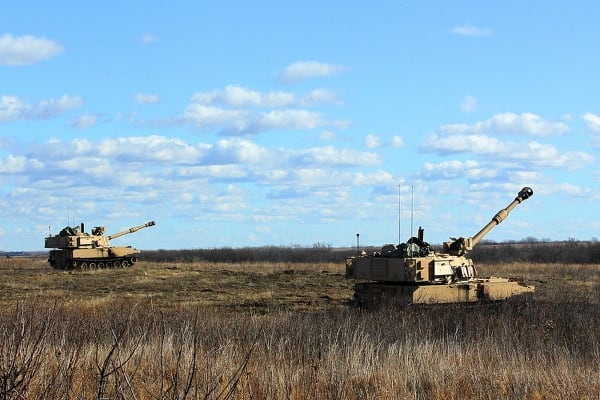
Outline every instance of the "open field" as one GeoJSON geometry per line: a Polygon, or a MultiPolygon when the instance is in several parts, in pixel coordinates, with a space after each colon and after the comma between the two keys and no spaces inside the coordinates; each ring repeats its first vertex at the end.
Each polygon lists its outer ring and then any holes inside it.
{"type": "MultiPolygon", "coordinates": [[[[254,262],[224,263],[200,262],[139,262],[134,268],[76,271],[54,271],[43,258],[0,259],[0,270],[3,278],[0,284],[0,304],[9,305],[17,301],[37,299],[49,302],[59,298],[60,302],[98,304],[119,299],[125,299],[131,302],[151,300],[157,305],[168,307],[174,305],[211,306],[232,310],[260,311],[311,310],[347,304],[352,298],[353,282],[344,278],[344,263],[314,263],[254,262]]],[[[483,276],[520,277],[527,283],[537,286],[535,299],[554,302],[571,301],[597,301],[600,297],[600,266],[587,264],[566,265],[552,264],[529,264],[511,263],[495,265],[478,265],[478,271],[483,276]]]]}
{"type": "Polygon", "coordinates": [[[0,304],[12,304],[16,301],[36,298],[46,301],[58,299],[71,303],[99,304],[120,299],[132,302],[151,300],[156,306],[169,307],[176,305],[199,306],[212,306],[228,310],[267,311],[279,311],[293,309],[312,310],[346,303],[352,296],[352,283],[344,278],[344,265],[329,263],[299,264],[281,263],[212,263],[204,262],[186,263],[176,262],[162,263],[140,261],[134,268],[75,271],[59,271],[51,269],[45,259],[0,259],[0,269],[3,279],[0,285],[0,304]]]}
{"type": "Polygon", "coordinates": [[[72,272],[52,270],[43,259],[13,259],[0,259],[0,398],[233,399],[499,399],[598,399],[600,395],[600,269],[599,265],[517,264],[479,266],[481,275],[519,276],[538,287],[533,302],[510,302],[500,306],[468,308],[457,306],[371,311],[364,311],[347,305],[352,296],[352,283],[344,279],[343,263],[163,263],[142,261],[131,269],[72,272]]]}

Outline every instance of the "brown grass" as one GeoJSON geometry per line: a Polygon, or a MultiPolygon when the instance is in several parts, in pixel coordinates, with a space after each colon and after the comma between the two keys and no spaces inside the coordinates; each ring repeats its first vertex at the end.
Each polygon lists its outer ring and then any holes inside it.
{"type": "Polygon", "coordinates": [[[600,392],[600,310],[599,303],[600,273],[598,266],[524,265],[479,266],[482,273],[499,276],[522,276],[539,287],[532,302],[510,302],[492,307],[467,307],[457,306],[365,311],[346,305],[352,294],[351,283],[343,279],[343,266],[332,264],[275,264],[141,263],[131,269],[76,272],[53,271],[41,260],[0,260],[2,279],[0,287],[0,398],[236,399],[597,399],[600,392]]]}
{"type": "Polygon", "coordinates": [[[207,262],[187,263],[171,263],[141,262],[132,268],[77,271],[59,271],[51,269],[44,259],[15,259],[0,259],[0,272],[5,278],[0,284],[0,304],[11,304],[16,301],[35,298],[47,301],[58,299],[62,302],[72,302],[96,304],[122,299],[133,301],[152,300],[154,304],[169,307],[173,305],[214,306],[228,309],[253,308],[261,311],[292,309],[316,309],[344,303],[351,298],[353,283],[344,278],[344,265],[329,263],[295,264],[283,263],[211,263],[207,262]]]}
{"type": "Polygon", "coordinates": [[[600,303],[600,264],[539,264],[509,263],[511,264],[487,265],[478,265],[478,272],[484,276],[492,276],[515,277],[536,287],[536,299],[557,302],[569,302],[588,301],[600,303]]]}

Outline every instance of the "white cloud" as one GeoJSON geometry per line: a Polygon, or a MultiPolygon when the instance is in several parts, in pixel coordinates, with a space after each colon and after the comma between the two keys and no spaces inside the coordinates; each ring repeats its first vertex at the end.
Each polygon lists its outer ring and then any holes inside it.
{"type": "Polygon", "coordinates": [[[153,104],[158,103],[160,99],[159,95],[155,94],[147,93],[137,93],[132,97],[134,97],[134,101],[137,103],[144,104],[153,104]]]}
{"type": "Polygon", "coordinates": [[[440,130],[445,133],[452,134],[502,134],[544,136],[557,135],[561,135],[569,131],[569,126],[562,122],[552,122],[532,113],[525,113],[519,114],[507,112],[497,114],[485,121],[481,121],[471,125],[463,124],[451,124],[442,126],[440,130]]]}
{"type": "Polygon", "coordinates": [[[468,153],[484,155],[489,162],[494,162],[499,165],[504,162],[516,162],[523,168],[531,167],[562,168],[570,170],[582,168],[595,162],[595,156],[585,152],[560,152],[556,146],[532,141],[527,143],[507,142],[483,135],[450,135],[443,138],[434,133],[421,145],[421,150],[425,152],[433,152],[441,154],[468,153]]]}
{"type": "Polygon", "coordinates": [[[326,121],[320,113],[296,109],[287,109],[283,110],[274,110],[262,115],[258,125],[260,130],[258,131],[280,129],[312,129],[326,125],[326,121]]]}
{"type": "Polygon", "coordinates": [[[192,98],[192,102],[205,105],[221,104],[231,106],[235,106],[239,107],[248,105],[262,107],[279,107],[288,106],[297,102],[295,95],[288,92],[268,92],[264,93],[248,89],[240,86],[229,85],[223,90],[217,90],[205,93],[196,93],[192,98]]]}
{"type": "MultiPolygon", "coordinates": [[[[211,130],[216,134],[235,136],[256,134],[270,131],[305,130],[333,127],[342,129],[347,127],[351,122],[340,120],[329,121],[322,113],[306,109],[319,103],[340,104],[335,94],[329,90],[321,89],[315,89],[304,95],[297,95],[293,93],[280,91],[262,92],[249,89],[241,86],[229,85],[225,89],[195,93],[184,111],[177,117],[171,120],[153,121],[146,123],[155,125],[190,124],[200,130],[211,130]]],[[[144,124],[143,120],[137,122],[144,124]]]]}
{"type": "Polygon", "coordinates": [[[299,104],[303,106],[311,106],[317,104],[342,104],[335,93],[329,90],[325,89],[318,88],[313,90],[307,95],[299,98],[299,104]]]}
{"type": "Polygon", "coordinates": [[[74,164],[81,163],[80,165],[91,164],[95,163],[98,158],[105,160],[110,164],[123,164],[145,162],[167,162],[171,164],[187,164],[200,162],[211,146],[206,144],[191,145],[179,139],[155,135],[148,136],[138,136],[115,138],[106,138],[95,141],[88,139],[75,139],[69,142],[58,139],[51,139],[44,143],[33,148],[32,154],[41,159],[52,162],[75,160],[74,164]]]}
{"type": "Polygon", "coordinates": [[[287,83],[293,83],[302,80],[317,77],[322,77],[334,75],[347,69],[343,66],[313,61],[300,61],[291,64],[284,69],[279,75],[278,79],[282,82],[287,83]]]}
{"type": "Polygon", "coordinates": [[[589,153],[583,152],[562,152],[555,146],[548,144],[543,144],[533,141],[524,146],[516,144],[509,154],[503,155],[507,158],[521,159],[534,165],[539,167],[562,168],[569,170],[573,170],[582,168],[595,162],[595,157],[589,153]]]}
{"type": "MultiPolygon", "coordinates": [[[[53,170],[54,180],[61,174],[69,174],[78,170],[82,172],[80,178],[85,180],[85,176],[106,177],[128,173],[130,178],[140,175],[139,166],[142,162],[145,166],[143,172],[161,177],[171,173],[181,177],[186,176],[217,178],[236,178],[248,176],[250,165],[267,166],[276,156],[269,151],[249,141],[236,138],[220,140],[213,145],[202,143],[191,145],[178,139],[155,135],[134,137],[108,138],[96,142],[85,139],[77,139],[70,142],[64,142],[60,140],[51,140],[38,147],[34,153],[46,159],[49,170],[53,170]]],[[[139,182],[144,181],[139,178],[134,178],[139,182]]]]}
{"type": "Polygon", "coordinates": [[[421,145],[421,149],[426,152],[451,153],[466,153],[470,152],[479,153],[493,153],[504,152],[506,147],[503,141],[489,136],[478,134],[453,134],[445,136],[434,133],[428,137],[426,141],[421,145]]]}
{"type": "Polygon", "coordinates": [[[597,115],[589,112],[586,112],[582,117],[585,122],[586,122],[588,129],[589,129],[595,133],[600,133],[600,116],[597,115]]]}
{"type": "Polygon", "coordinates": [[[484,27],[476,27],[469,24],[464,24],[466,25],[458,26],[452,28],[452,33],[463,36],[473,37],[477,37],[488,36],[492,34],[492,30],[488,28],[484,27]]]}
{"type": "MultiPolygon", "coordinates": [[[[356,183],[370,185],[393,180],[391,175],[383,171],[371,174],[353,174],[343,171],[345,166],[370,166],[382,162],[377,154],[337,148],[331,146],[301,150],[281,149],[269,149],[247,140],[239,138],[222,139],[213,144],[202,143],[191,145],[177,139],[154,135],[137,137],[106,138],[101,140],[79,139],[68,141],[52,139],[40,145],[30,147],[29,156],[10,157],[0,162],[0,173],[20,174],[28,180],[27,187],[34,187],[42,190],[47,187],[62,188],[77,197],[93,198],[97,201],[113,201],[115,192],[122,201],[125,192],[129,193],[131,187],[143,187],[147,197],[140,197],[134,201],[157,201],[161,198],[175,198],[180,194],[189,199],[192,195],[189,191],[206,191],[208,205],[215,203],[214,188],[206,187],[207,183],[221,184],[223,180],[245,182],[251,180],[280,198],[286,192],[296,197],[303,195],[298,191],[295,196],[284,188],[296,185],[324,187],[322,194],[311,193],[318,197],[328,193],[330,186],[349,185],[356,183]]],[[[7,142],[7,146],[20,147],[7,142]]]]}
{"type": "Polygon", "coordinates": [[[362,152],[349,149],[342,149],[331,146],[327,146],[293,151],[290,151],[294,160],[300,164],[336,165],[371,166],[381,164],[381,158],[378,154],[370,152],[362,152]]]}
{"type": "Polygon", "coordinates": [[[223,90],[216,90],[209,92],[193,94],[191,101],[202,105],[223,105],[235,107],[239,107],[250,106],[266,108],[277,108],[295,106],[311,106],[318,103],[338,103],[339,101],[334,93],[325,89],[315,89],[305,96],[298,96],[293,93],[281,91],[271,92],[261,92],[234,85],[229,85],[223,90]]]}
{"type": "Polygon", "coordinates": [[[227,164],[232,163],[252,163],[252,164],[268,162],[275,154],[272,154],[264,148],[247,140],[237,138],[220,140],[211,148],[207,156],[208,161],[212,163],[223,163],[227,164]]]}
{"type": "Polygon", "coordinates": [[[430,179],[450,179],[463,177],[472,180],[490,179],[495,178],[498,174],[498,169],[487,167],[480,165],[476,160],[468,160],[464,161],[458,160],[448,160],[436,164],[427,162],[423,165],[422,173],[425,178],[430,179]]]}
{"type": "Polygon", "coordinates": [[[328,122],[320,113],[299,109],[286,109],[276,110],[260,113],[253,113],[243,110],[232,110],[198,104],[190,104],[180,119],[184,122],[188,122],[200,129],[215,129],[218,133],[226,135],[246,135],[277,130],[310,129],[326,126],[328,122]]]}
{"type": "MultiPolygon", "coordinates": [[[[458,154],[474,154],[486,159],[486,168],[493,170],[532,170],[542,168],[560,168],[570,170],[582,168],[595,162],[595,157],[591,154],[584,151],[563,151],[553,144],[532,141],[524,142],[502,140],[491,135],[516,134],[538,136],[560,135],[568,131],[569,127],[561,122],[551,122],[531,113],[516,114],[512,113],[495,114],[492,118],[471,125],[463,124],[444,125],[436,132],[430,135],[419,148],[424,152],[433,152],[441,155],[458,154]]],[[[474,174],[486,178],[486,174],[484,170],[477,171],[471,170],[463,176],[474,179],[474,174]]],[[[450,171],[456,170],[446,165],[440,165],[450,171]]],[[[594,121],[588,114],[587,121],[594,121]]]]}
{"type": "Polygon", "coordinates": [[[395,135],[388,139],[383,140],[380,136],[373,134],[367,134],[363,139],[363,146],[369,149],[376,149],[382,147],[382,146],[387,147],[391,147],[398,148],[404,146],[404,140],[401,136],[395,135]]]}
{"type": "Polygon", "coordinates": [[[398,148],[404,146],[404,141],[403,137],[395,135],[396,136],[393,136],[390,143],[392,147],[394,147],[398,148]]]}
{"type": "Polygon", "coordinates": [[[379,170],[372,173],[356,173],[351,179],[353,185],[364,186],[391,186],[396,187],[397,182],[392,174],[384,170],[379,170]]]}
{"type": "Polygon", "coordinates": [[[98,117],[97,115],[89,114],[84,114],[80,116],[73,122],[72,127],[79,129],[85,129],[94,126],[98,123],[98,117]]]}
{"type": "Polygon", "coordinates": [[[425,152],[434,152],[440,154],[467,153],[485,155],[487,160],[497,163],[518,161],[522,167],[541,167],[576,169],[591,164],[594,160],[593,156],[585,152],[561,152],[556,146],[533,141],[524,143],[501,140],[490,135],[495,134],[522,134],[536,136],[560,135],[568,131],[569,127],[561,122],[551,122],[531,113],[516,114],[512,113],[500,113],[485,121],[481,121],[471,125],[463,124],[444,125],[436,132],[429,136],[421,146],[421,150],[425,152]]]}
{"type": "Polygon", "coordinates": [[[330,183],[332,179],[331,172],[324,168],[296,168],[292,171],[290,171],[290,182],[294,182],[296,184],[301,185],[318,187],[330,183]]]}
{"type": "Polygon", "coordinates": [[[246,179],[249,175],[249,169],[242,165],[202,165],[198,166],[189,166],[177,168],[176,173],[183,177],[205,177],[211,180],[226,179],[246,179]]]}
{"type": "Polygon", "coordinates": [[[584,196],[591,197],[593,194],[591,189],[582,187],[581,186],[572,184],[572,183],[563,182],[555,186],[551,189],[555,193],[562,194],[566,194],[572,196],[584,196]]]}
{"type": "Polygon", "coordinates": [[[33,64],[46,60],[60,53],[65,49],[58,43],[49,39],[36,37],[31,35],[19,36],[14,36],[9,34],[0,35],[0,64],[15,66],[19,66],[33,64]]]}
{"type": "Polygon", "coordinates": [[[0,122],[7,122],[26,119],[51,119],[64,112],[83,106],[85,101],[79,96],[72,96],[64,95],[58,99],[49,99],[43,100],[33,105],[28,104],[14,96],[0,96],[0,122]]]}
{"type": "Polygon", "coordinates": [[[83,98],[79,96],[73,96],[63,95],[61,98],[44,100],[35,105],[32,110],[32,114],[37,118],[45,119],[49,119],[64,112],[83,106],[84,104],[83,98]]]}
{"type": "Polygon", "coordinates": [[[542,170],[538,170],[534,171],[530,170],[524,171],[526,170],[512,170],[507,172],[508,182],[519,182],[523,185],[529,185],[534,182],[542,182],[544,179],[544,174],[542,170]]]}
{"type": "Polygon", "coordinates": [[[182,116],[183,121],[191,123],[198,128],[211,128],[218,127],[223,125],[228,126],[237,126],[240,130],[244,128],[250,115],[248,112],[241,110],[229,110],[217,107],[195,103],[188,105],[182,116]]]}
{"type": "Polygon", "coordinates": [[[323,130],[319,135],[319,139],[322,141],[330,141],[335,139],[336,137],[336,136],[335,132],[328,130],[323,130]]]}
{"type": "MultiPolygon", "coordinates": [[[[123,188],[129,188],[152,187],[158,182],[153,176],[146,173],[145,171],[135,170],[124,171],[124,172],[112,170],[112,168],[107,168],[105,172],[92,168],[89,172],[90,175],[94,175],[103,180],[108,172],[114,175],[116,186],[123,188]]],[[[138,201],[142,201],[144,199],[138,199],[138,201]]],[[[149,197],[150,197],[150,194],[145,194],[149,197]]]]}
{"type": "Polygon", "coordinates": [[[381,141],[379,137],[373,134],[369,134],[367,135],[366,135],[363,142],[365,147],[373,149],[373,148],[377,148],[381,146],[381,141]]]}
{"type": "Polygon", "coordinates": [[[22,101],[18,98],[14,96],[6,96],[4,95],[0,97],[0,122],[4,122],[13,121],[22,118],[25,114],[31,107],[27,104],[22,101]]]}
{"type": "Polygon", "coordinates": [[[35,158],[31,159],[24,156],[14,156],[10,154],[5,158],[0,160],[0,174],[10,174],[25,173],[29,170],[39,170],[43,167],[43,163],[36,159],[35,158]]]}
{"type": "MultiPolygon", "coordinates": [[[[322,170],[328,177],[329,184],[349,184],[358,178],[344,172],[344,167],[373,166],[382,163],[378,154],[330,146],[296,150],[282,148],[270,149],[241,138],[222,139],[213,144],[200,143],[192,145],[178,139],[155,135],[133,137],[107,138],[96,141],[88,139],[77,139],[70,141],[52,139],[42,144],[30,147],[28,156],[8,157],[0,162],[0,173],[21,173],[31,181],[27,186],[44,187],[48,186],[84,188],[108,185],[112,192],[128,185],[145,186],[154,186],[166,179],[165,188],[175,188],[179,181],[192,185],[195,179],[207,179],[214,182],[220,179],[246,181],[250,179],[262,185],[293,184],[296,179],[306,183],[305,179],[310,170],[313,178],[316,170],[322,170]]],[[[312,182],[312,184],[321,186],[324,182],[312,182]]],[[[6,144],[17,149],[19,144],[6,144]]]]}
{"type": "Polygon", "coordinates": [[[166,137],[157,135],[149,136],[125,137],[114,139],[104,139],[97,145],[101,149],[100,155],[107,158],[118,157],[122,162],[131,161],[135,162],[146,161],[151,161],[166,162],[178,164],[186,164],[198,162],[202,159],[209,150],[210,146],[205,144],[200,144],[193,146],[179,139],[166,137]]]}

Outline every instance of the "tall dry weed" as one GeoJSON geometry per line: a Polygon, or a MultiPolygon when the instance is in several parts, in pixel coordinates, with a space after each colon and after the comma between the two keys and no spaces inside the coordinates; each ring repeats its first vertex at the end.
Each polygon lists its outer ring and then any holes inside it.
{"type": "Polygon", "coordinates": [[[451,306],[441,307],[385,308],[375,311],[336,306],[313,311],[273,311],[269,313],[253,313],[249,311],[226,311],[222,308],[157,304],[150,300],[141,302],[115,299],[110,302],[73,302],[51,305],[30,300],[0,310],[0,399],[19,398],[85,399],[90,398],[132,399],[375,399],[554,398],[558,399],[595,398],[600,391],[600,310],[598,303],[584,299],[566,302],[556,297],[550,301],[508,302],[500,305],[481,307],[451,306]]]}

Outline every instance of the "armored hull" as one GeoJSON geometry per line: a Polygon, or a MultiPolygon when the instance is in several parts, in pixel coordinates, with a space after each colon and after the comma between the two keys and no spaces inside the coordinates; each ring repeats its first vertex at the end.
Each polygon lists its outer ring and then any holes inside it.
{"type": "Polygon", "coordinates": [[[506,300],[515,296],[525,295],[535,292],[535,287],[518,281],[517,279],[493,277],[481,278],[475,276],[476,272],[472,264],[465,263],[459,266],[462,278],[458,279],[449,279],[445,276],[438,275],[438,280],[422,279],[429,273],[434,274],[438,264],[437,273],[442,273],[441,269],[445,269],[452,264],[446,257],[441,261],[432,256],[419,259],[399,259],[374,257],[358,259],[352,258],[347,259],[346,277],[358,279],[375,280],[356,283],[355,287],[354,300],[357,304],[371,308],[382,302],[392,302],[398,305],[405,306],[413,304],[434,304],[499,301],[506,300]],[[406,279],[411,276],[417,278],[412,280],[406,279]],[[387,280],[391,276],[395,280],[387,280]]]}

